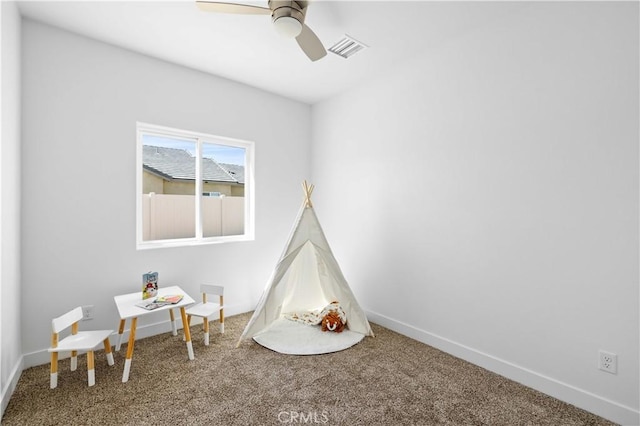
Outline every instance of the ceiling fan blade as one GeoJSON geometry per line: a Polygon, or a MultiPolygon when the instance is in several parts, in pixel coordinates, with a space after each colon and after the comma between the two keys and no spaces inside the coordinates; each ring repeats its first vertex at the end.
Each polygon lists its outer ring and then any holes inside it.
{"type": "Polygon", "coordinates": [[[311,61],[316,61],[324,57],[327,53],[322,43],[313,31],[304,23],[301,33],[295,38],[301,48],[311,61]]]}
{"type": "Polygon", "coordinates": [[[203,1],[199,0],[195,2],[199,8],[204,11],[211,12],[238,14],[267,15],[269,15],[273,12],[268,8],[243,4],[209,1],[203,1]]]}

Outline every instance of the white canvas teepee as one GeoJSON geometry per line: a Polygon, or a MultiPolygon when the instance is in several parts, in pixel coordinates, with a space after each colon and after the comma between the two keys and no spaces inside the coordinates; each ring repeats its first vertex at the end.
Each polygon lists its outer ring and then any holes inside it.
{"type": "Polygon", "coordinates": [[[254,337],[265,330],[285,313],[321,309],[336,299],[345,311],[347,319],[347,328],[352,332],[359,333],[364,336],[373,336],[372,330],[362,309],[358,304],[341,271],[339,266],[332,253],[313,208],[310,197],[314,187],[305,181],[303,185],[305,193],[305,201],[299,213],[288,242],[259,302],[238,343],[244,339],[254,337]]]}

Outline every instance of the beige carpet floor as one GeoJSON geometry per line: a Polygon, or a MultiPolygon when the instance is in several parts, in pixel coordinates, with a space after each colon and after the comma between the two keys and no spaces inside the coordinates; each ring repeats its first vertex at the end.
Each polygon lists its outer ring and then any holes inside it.
{"type": "Polygon", "coordinates": [[[338,353],[310,356],[281,355],[264,348],[249,339],[236,349],[235,344],[251,314],[243,314],[225,319],[225,335],[217,334],[217,322],[212,322],[211,346],[203,346],[201,327],[192,326],[196,359],[190,362],[181,336],[175,337],[169,333],[140,340],[136,343],[129,383],[121,383],[126,345],[115,356],[116,366],[108,367],[103,351],[96,354],[96,385],[90,388],[86,384],[86,356],[79,357],[78,370],[69,372],[69,359],[61,361],[58,389],[50,390],[48,365],[33,367],[23,372],[2,420],[2,425],[278,425],[289,424],[362,425],[611,425],[603,419],[372,323],[376,338],[368,337],[354,347],[338,353]]]}

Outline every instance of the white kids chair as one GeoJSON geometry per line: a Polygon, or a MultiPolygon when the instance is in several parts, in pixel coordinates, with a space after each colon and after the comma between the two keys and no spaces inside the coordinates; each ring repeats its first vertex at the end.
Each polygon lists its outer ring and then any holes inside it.
{"type": "Polygon", "coordinates": [[[71,352],[70,370],[73,371],[77,369],[77,357],[78,351],[87,351],[88,386],[93,386],[95,382],[94,357],[94,350],[103,342],[107,360],[109,365],[114,365],[114,360],[109,339],[112,330],[83,331],[78,332],[78,322],[83,318],[82,307],[78,307],[52,320],[52,331],[51,348],[48,350],[51,354],[50,383],[50,389],[57,388],[58,360],[58,356],[59,352],[71,352]],[[63,331],[71,326],[71,334],[59,341],[59,333],[63,331]]]}
{"type": "Polygon", "coordinates": [[[187,319],[187,325],[188,327],[192,316],[203,317],[204,341],[204,345],[209,345],[209,317],[219,311],[220,328],[220,332],[224,334],[224,308],[223,303],[224,287],[221,286],[203,284],[199,287],[202,294],[202,302],[194,305],[186,309],[187,319]],[[219,303],[214,303],[207,300],[207,295],[219,296],[219,303]]]}

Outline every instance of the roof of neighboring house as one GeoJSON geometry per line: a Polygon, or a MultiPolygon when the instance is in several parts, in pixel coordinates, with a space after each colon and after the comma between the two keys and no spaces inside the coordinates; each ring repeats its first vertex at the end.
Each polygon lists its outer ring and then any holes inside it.
{"type": "Polygon", "coordinates": [[[244,183],[244,166],[236,165],[235,164],[219,163],[219,165],[223,168],[233,177],[240,183],[244,183]]]}
{"type": "MultiPolygon", "coordinates": [[[[195,180],[195,158],[187,150],[146,145],[143,145],[143,168],[166,179],[170,179],[195,180]]],[[[242,166],[227,164],[220,164],[210,158],[203,158],[203,180],[208,181],[235,183],[244,184],[244,167],[242,166]]]]}

